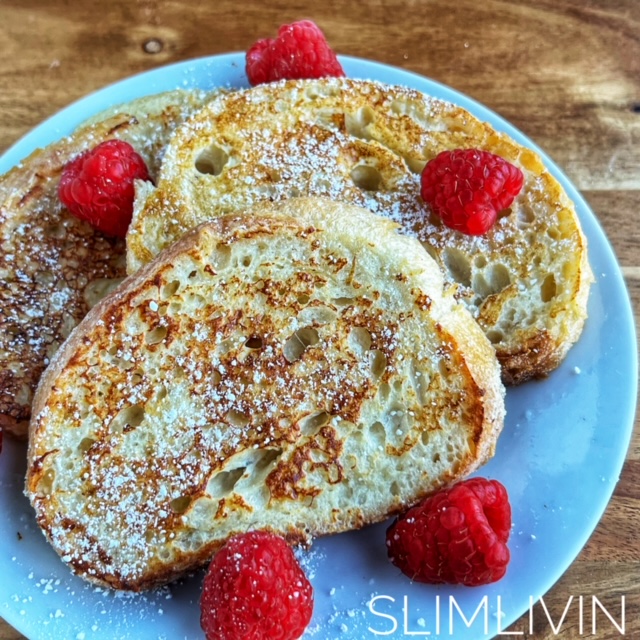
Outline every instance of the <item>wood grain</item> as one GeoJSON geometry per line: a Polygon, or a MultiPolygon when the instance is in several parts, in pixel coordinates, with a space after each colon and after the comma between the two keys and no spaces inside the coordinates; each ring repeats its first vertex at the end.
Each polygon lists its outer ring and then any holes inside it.
{"type": "MultiPolygon", "coordinates": [[[[640,316],[640,12],[638,0],[486,0],[362,0],[358,2],[282,0],[267,4],[256,0],[189,3],[185,0],[127,0],[67,2],[63,0],[0,0],[0,114],[0,151],[5,149],[41,121],[82,96],[122,78],[172,62],[247,48],[256,39],[273,34],[281,23],[305,17],[316,20],[337,52],[395,65],[445,83],[492,108],[527,134],[559,164],[588,200],[614,248],[627,282],[637,324],[640,316]]],[[[626,638],[640,638],[640,445],[640,432],[636,427],[622,475],[606,512],[581,554],[543,600],[557,621],[571,595],[595,596],[614,613],[623,595],[626,602],[626,638]]],[[[528,615],[511,627],[512,637],[573,640],[590,634],[570,612],[560,632],[555,635],[538,604],[531,629],[528,615]]],[[[621,637],[612,625],[601,625],[595,637],[604,640],[621,637]]],[[[0,620],[0,640],[16,640],[23,637],[0,620]]]]}

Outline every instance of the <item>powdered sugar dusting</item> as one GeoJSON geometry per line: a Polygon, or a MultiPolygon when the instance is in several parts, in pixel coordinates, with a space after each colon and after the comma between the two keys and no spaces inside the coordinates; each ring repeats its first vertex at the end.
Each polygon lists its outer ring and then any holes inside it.
{"type": "MultiPolygon", "coordinates": [[[[318,82],[282,82],[242,91],[213,101],[180,128],[168,150],[157,192],[139,203],[138,223],[134,225],[129,257],[135,267],[143,249],[153,255],[186,230],[208,218],[251,207],[263,201],[281,201],[298,196],[322,196],[359,205],[398,224],[404,234],[417,238],[441,267],[446,277],[504,358],[548,332],[565,332],[559,325],[567,321],[555,283],[566,279],[570,261],[581,261],[583,253],[581,234],[571,203],[536,156],[460,108],[409,89],[332,77],[318,82]],[[483,236],[469,236],[446,228],[420,197],[420,173],[426,162],[442,150],[468,147],[491,150],[520,167],[525,175],[524,189],[510,208],[500,213],[497,223],[483,236]]],[[[564,291],[568,305],[571,292],[582,286],[576,279],[564,291]]],[[[539,363],[527,361],[524,366],[535,370],[539,363]]]]}
{"type": "MultiPolygon", "coordinates": [[[[79,335],[36,423],[43,435],[34,442],[34,458],[45,462],[33,466],[31,497],[49,538],[62,557],[82,575],[126,589],[139,589],[182,573],[181,556],[197,567],[237,528],[271,527],[298,541],[318,532],[349,530],[394,504],[400,491],[424,491],[425,481],[413,482],[407,474],[380,498],[375,491],[364,491],[366,471],[374,464],[393,465],[385,450],[430,462],[433,439],[417,435],[424,426],[462,420],[466,408],[457,377],[448,382],[447,405],[425,398],[426,385],[415,381],[419,371],[450,361],[452,354],[429,310],[442,295],[437,269],[432,282],[420,269],[421,249],[381,225],[380,232],[389,232],[388,243],[416,255],[411,276],[396,264],[386,244],[378,249],[368,228],[339,235],[277,217],[269,221],[240,218],[225,223],[233,242],[207,245],[204,230],[199,243],[120,290],[99,321],[83,328],[90,333],[79,335]],[[307,521],[299,515],[300,508],[313,506],[314,519],[307,521]],[[369,443],[363,436],[369,428],[374,435],[369,443]]],[[[443,457],[429,467],[435,479],[449,464],[443,457]]]]}
{"type": "Polygon", "coordinates": [[[157,172],[169,132],[204,100],[204,92],[174,94],[154,101],[144,102],[144,120],[131,114],[143,107],[132,105],[99,117],[95,121],[31,157],[1,179],[0,186],[0,250],[4,258],[0,263],[0,276],[4,284],[0,291],[0,355],[1,386],[0,413],[21,429],[29,416],[33,392],[42,372],[52,356],[93,304],[125,276],[125,241],[97,234],[89,225],[74,218],[61,205],[56,194],[61,170],[70,159],[110,137],[119,137],[128,141],[144,156],[153,176],[157,172]]]}

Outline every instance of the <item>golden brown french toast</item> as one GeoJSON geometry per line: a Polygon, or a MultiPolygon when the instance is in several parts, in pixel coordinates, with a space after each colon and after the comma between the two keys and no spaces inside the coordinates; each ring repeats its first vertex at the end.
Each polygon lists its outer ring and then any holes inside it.
{"type": "Polygon", "coordinates": [[[57,192],[60,175],[67,162],[103,141],[114,137],[129,141],[145,159],[151,175],[155,176],[170,131],[211,95],[203,92],[178,90],[144,98],[112,108],[88,121],[69,136],[43,149],[38,149],[0,179],[0,277],[4,285],[0,289],[0,427],[19,437],[26,436],[33,392],[43,370],[55,351],[95,301],[125,276],[125,240],[106,236],[70,214],[59,202],[57,192]]]}
{"type": "Polygon", "coordinates": [[[299,198],[213,219],[191,231],[127,279],[89,312],[52,360],[38,387],[30,429],[26,491],[48,540],[74,571],[88,580],[119,589],[138,590],[165,583],[207,562],[230,535],[253,528],[271,530],[293,541],[309,541],[316,536],[362,527],[405,509],[431,491],[465,476],[491,457],[504,420],[504,391],[494,350],[463,304],[444,286],[441,271],[416,240],[397,233],[396,225],[363,209],[325,199],[299,198]]]}
{"type": "Polygon", "coordinates": [[[187,230],[207,219],[266,200],[275,201],[302,195],[328,196],[361,206],[400,223],[405,233],[416,238],[437,261],[497,350],[505,382],[513,384],[553,371],[582,332],[592,276],[587,257],[587,245],[573,204],[537,155],[459,107],[407,88],[359,80],[335,78],[319,80],[271,83],[214,99],[181,127],[171,141],[155,192],[138,200],[127,240],[128,271],[133,272],[187,230]],[[510,208],[502,213],[496,225],[483,236],[469,236],[444,226],[420,197],[420,174],[426,162],[444,149],[480,148],[502,156],[525,172],[524,189],[510,208]]]}

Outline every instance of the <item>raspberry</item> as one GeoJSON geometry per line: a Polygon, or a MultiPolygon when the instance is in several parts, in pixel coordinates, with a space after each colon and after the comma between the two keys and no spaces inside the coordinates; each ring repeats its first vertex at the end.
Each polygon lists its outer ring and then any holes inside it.
{"type": "Polygon", "coordinates": [[[448,489],[441,490],[409,510],[388,528],[386,538],[388,554],[393,564],[413,580],[420,582],[460,584],[474,586],[496,582],[505,574],[510,557],[507,543],[511,526],[511,509],[505,487],[496,480],[474,478],[459,483],[448,489]]]}
{"type": "Polygon", "coordinates": [[[520,169],[499,156],[477,149],[460,149],[451,151],[443,151],[427,163],[421,175],[421,196],[426,203],[430,204],[434,212],[446,226],[469,235],[481,235],[487,232],[497,220],[498,213],[509,207],[522,188],[524,177],[520,169]]]}
{"type": "Polygon", "coordinates": [[[129,143],[114,139],[104,142],[79,156],[65,166],[59,183],[58,192],[62,204],[75,216],[86,221],[99,230],[108,235],[124,237],[132,217],[134,197],[134,179],[149,180],[149,174],[144,161],[129,143]]]}
{"type": "Polygon", "coordinates": [[[201,609],[201,625],[208,640],[293,640],[300,637],[311,620],[313,609],[313,594],[312,587],[298,563],[291,549],[283,538],[265,531],[254,531],[232,537],[214,557],[205,576],[200,605],[201,609]]]}
{"type": "Polygon", "coordinates": [[[323,33],[315,23],[309,20],[303,20],[280,26],[276,39],[261,39],[250,48],[246,55],[246,73],[251,85],[259,84],[284,79],[307,79],[331,76],[344,76],[345,74],[335,54],[328,44],[323,33]]]}

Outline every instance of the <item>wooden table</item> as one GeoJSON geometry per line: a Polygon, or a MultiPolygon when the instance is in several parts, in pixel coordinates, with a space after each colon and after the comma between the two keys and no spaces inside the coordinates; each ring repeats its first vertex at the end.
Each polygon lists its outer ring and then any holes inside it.
{"type": "MultiPolygon", "coordinates": [[[[61,0],[4,0],[0,1],[0,152],[57,110],[92,91],[130,75],[176,61],[247,48],[256,39],[274,34],[280,23],[311,17],[322,27],[334,49],[340,53],[380,61],[422,74],[458,89],[495,110],[533,139],[563,168],[593,208],[614,247],[627,282],[637,321],[640,310],[640,6],[637,0],[456,0],[362,0],[358,2],[290,0],[272,4],[256,0],[203,2],[148,0],[84,0],[75,4],[61,0]]],[[[571,595],[596,596],[614,614],[623,594],[626,599],[626,637],[640,639],[640,431],[636,428],[624,469],[605,515],[578,558],[544,599],[556,622],[571,595]]],[[[531,636],[526,615],[509,629],[521,637],[574,639],[590,634],[588,625],[581,633],[576,619],[568,620],[556,636],[540,611],[531,636]]],[[[0,620],[0,640],[15,640],[23,637],[0,620]]],[[[597,639],[620,638],[612,625],[601,626],[597,639]]]]}

